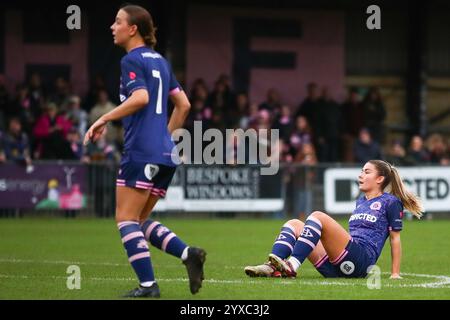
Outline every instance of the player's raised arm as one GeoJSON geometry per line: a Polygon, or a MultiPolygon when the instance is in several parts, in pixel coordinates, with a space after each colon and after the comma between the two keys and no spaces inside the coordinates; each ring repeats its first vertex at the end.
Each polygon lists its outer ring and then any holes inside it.
{"type": "Polygon", "coordinates": [[[391,279],[401,279],[400,273],[400,269],[402,253],[401,243],[400,232],[398,231],[390,231],[390,235],[391,255],[391,279]]]}
{"type": "Polygon", "coordinates": [[[147,105],[149,100],[149,96],[146,89],[140,89],[133,91],[130,97],[117,107],[112,110],[101,117],[105,121],[113,121],[121,119],[138,111],[147,105]]]}
{"type": "Polygon", "coordinates": [[[146,89],[138,89],[133,91],[130,97],[117,107],[105,114],[96,121],[89,129],[86,133],[84,140],[85,146],[90,139],[95,142],[101,135],[106,126],[107,122],[121,119],[138,111],[147,105],[149,100],[149,96],[146,89]]]}
{"type": "Polygon", "coordinates": [[[178,129],[182,127],[191,107],[190,103],[184,91],[180,91],[175,93],[170,96],[172,101],[175,106],[169,121],[168,127],[168,131],[172,134],[174,130],[178,129]]]}

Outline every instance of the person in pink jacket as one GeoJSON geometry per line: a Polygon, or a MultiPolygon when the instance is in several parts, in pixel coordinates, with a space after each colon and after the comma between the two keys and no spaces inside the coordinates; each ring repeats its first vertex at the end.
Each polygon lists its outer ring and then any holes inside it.
{"type": "Polygon", "coordinates": [[[66,158],[65,146],[67,143],[66,137],[73,124],[63,115],[58,115],[57,105],[53,103],[49,103],[44,113],[37,121],[33,131],[35,139],[37,140],[37,153],[35,157],[47,159],[62,159],[66,158]]]}

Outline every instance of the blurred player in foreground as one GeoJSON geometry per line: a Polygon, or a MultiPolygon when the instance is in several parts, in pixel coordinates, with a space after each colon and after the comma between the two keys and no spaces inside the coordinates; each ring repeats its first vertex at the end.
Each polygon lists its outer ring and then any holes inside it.
{"type": "Polygon", "coordinates": [[[108,122],[121,119],[124,127],[124,150],[116,183],[117,189],[116,220],[128,258],[139,280],[140,286],[128,293],[123,297],[160,297],[160,290],[154,276],[147,241],[158,248],[181,259],[186,266],[189,278],[191,294],[199,292],[204,277],[203,268],[206,252],[199,248],[189,247],[171,231],[160,223],[147,219],[158,200],[165,197],[166,191],[176,170],[176,165],[172,157],[174,143],[170,134],[175,130],[182,127],[190,108],[190,103],[174,76],[168,63],[160,54],[153,50],[156,43],[155,30],[151,16],[147,10],[139,6],[127,5],[119,10],[111,28],[115,44],[124,48],[128,52],[121,60],[120,98],[122,103],[113,110],[103,115],[89,128],[84,140],[85,145],[90,141],[95,142],[105,129],[108,122]],[[167,105],[169,95],[175,107],[167,125],[168,112],[167,105]]]}
{"type": "Polygon", "coordinates": [[[313,212],[304,223],[296,219],[290,220],[284,224],[274,244],[267,263],[261,265],[245,267],[245,273],[252,277],[260,276],[273,277],[296,277],[298,268],[302,265],[306,257],[324,277],[348,277],[357,278],[366,277],[371,267],[376,264],[387,238],[390,238],[392,260],[391,265],[391,279],[401,279],[400,266],[402,253],[400,235],[402,228],[403,206],[420,219],[422,209],[420,200],[413,194],[407,191],[397,170],[387,162],[380,160],[370,160],[364,166],[358,178],[360,191],[365,195],[357,200],[355,209],[349,220],[349,232],[327,214],[317,211],[313,212]]]}

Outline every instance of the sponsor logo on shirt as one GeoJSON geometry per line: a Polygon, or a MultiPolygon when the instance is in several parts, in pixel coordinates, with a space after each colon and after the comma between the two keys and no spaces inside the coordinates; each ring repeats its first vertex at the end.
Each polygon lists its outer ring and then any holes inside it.
{"type": "Polygon", "coordinates": [[[146,58],[162,58],[160,54],[157,53],[145,52],[140,54],[143,56],[141,57],[146,58]]]}
{"type": "Polygon", "coordinates": [[[370,209],[373,210],[379,210],[381,207],[381,202],[377,201],[375,202],[374,202],[370,205],[370,209]]]}
{"type": "Polygon", "coordinates": [[[349,222],[356,220],[365,220],[371,222],[375,222],[377,221],[377,217],[376,216],[365,213],[361,213],[357,214],[354,214],[350,217],[349,222]]]}
{"type": "Polygon", "coordinates": [[[136,80],[132,80],[130,81],[126,84],[126,88],[127,87],[132,84],[136,82],[136,80]]]}
{"type": "Polygon", "coordinates": [[[132,81],[133,80],[136,78],[136,74],[134,72],[130,71],[129,73],[129,77],[132,81]]]}

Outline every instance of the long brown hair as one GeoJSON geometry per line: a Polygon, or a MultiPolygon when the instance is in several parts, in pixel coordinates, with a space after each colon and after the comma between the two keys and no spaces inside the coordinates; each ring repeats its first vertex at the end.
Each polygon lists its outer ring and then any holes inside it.
{"type": "Polygon", "coordinates": [[[406,209],[407,209],[419,219],[422,217],[422,212],[423,210],[421,201],[419,197],[412,193],[407,190],[403,182],[397,169],[389,163],[385,161],[381,160],[372,160],[367,161],[373,165],[374,165],[379,175],[385,177],[381,187],[383,191],[387,188],[391,190],[387,191],[400,199],[406,209]]]}
{"type": "Polygon", "coordinates": [[[124,10],[128,15],[127,21],[129,25],[136,25],[139,33],[142,37],[146,45],[151,48],[154,49],[157,42],[155,34],[156,32],[156,27],[154,26],[152,17],[148,11],[144,8],[140,6],[130,4],[126,4],[119,9],[124,10]]]}

